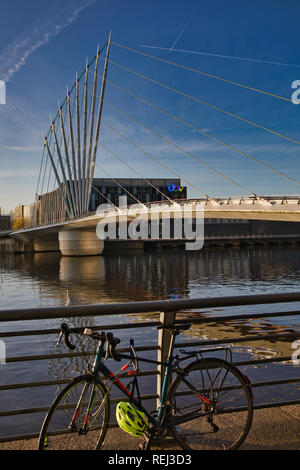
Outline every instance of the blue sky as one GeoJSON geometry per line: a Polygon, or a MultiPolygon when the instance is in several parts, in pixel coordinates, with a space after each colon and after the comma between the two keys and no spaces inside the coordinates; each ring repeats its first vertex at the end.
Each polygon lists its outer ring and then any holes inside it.
{"type": "MultiPolygon", "coordinates": [[[[34,201],[43,147],[42,132],[48,132],[50,114],[55,115],[57,111],[57,100],[64,101],[67,85],[73,86],[76,72],[82,72],[87,57],[91,58],[96,54],[97,44],[104,46],[111,28],[113,42],[195,69],[290,99],[293,91],[291,85],[294,80],[300,80],[299,23],[300,3],[296,0],[235,0],[221,1],[193,0],[179,1],[113,0],[106,2],[99,0],[55,0],[50,3],[44,0],[2,0],[0,19],[0,80],[6,81],[6,104],[0,104],[0,206],[6,212],[21,203],[26,204],[34,201]]],[[[299,185],[274,173],[198,132],[196,128],[300,181],[299,144],[246,123],[147,81],[110,64],[108,72],[108,79],[166,111],[191,124],[193,129],[150,107],[108,83],[105,99],[148,127],[256,194],[299,194],[299,185]]],[[[192,96],[300,142],[300,105],[255,92],[169,65],[123,49],[112,44],[110,60],[192,96]]],[[[153,135],[105,103],[102,119],[205,193],[214,196],[241,195],[243,191],[153,135]]],[[[170,177],[174,176],[118,137],[104,125],[101,129],[101,141],[145,177],[170,177]]],[[[97,157],[98,163],[114,177],[136,177],[134,173],[100,148],[97,157]]],[[[98,167],[94,176],[106,176],[98,167]]],[[[190,186],[189,196],[198,196],[190,186]]]]}

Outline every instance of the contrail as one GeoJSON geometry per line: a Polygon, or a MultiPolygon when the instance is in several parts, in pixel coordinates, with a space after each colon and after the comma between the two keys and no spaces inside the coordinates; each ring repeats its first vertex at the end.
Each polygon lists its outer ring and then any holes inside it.
{"type": "Polygon", "coordinates": [[[8,82],[15,73],[24,65],[31,54],[40,47],[48,43],[52,37],[57,36],[61,30],[67,27],[76,20],[81,11],[93,4],[96,0],[65,0],[63,3],[59,1],[52,2],[50,11],[47,11],[43,18],[39,17],[28,27],[21,33],[5,48],[0,52],[0,79],[8,82]]]}
{"type": "Polygon", "coordinates": [[[227,55],[218,54],[199,51],[186,50],[182,49],[175,49],[172,45],[171,49],[164,47],[153,46],[145,45],[140,45],[139,47],[154,49],[164,50],[171,51],[187,53],[200,55],[204,55],[222,58],[224,58],[236,60],[242,60],[252,62],[263,63],[267,64],[284,66],[295,67],[300,67],[300,65],[298,64],[294,64],[274,61],[258,59],[254,58],[243,57],[227,55]]]}
{"type": "Polygon", "coordinates": [[[187,24],[186,24],[183,29],[179,34],[178,36],[169,50],[169,53],[173,51],[172,50],[174,49],[174,47],[179,40],[183,34],[187,26],[187,24]]]}

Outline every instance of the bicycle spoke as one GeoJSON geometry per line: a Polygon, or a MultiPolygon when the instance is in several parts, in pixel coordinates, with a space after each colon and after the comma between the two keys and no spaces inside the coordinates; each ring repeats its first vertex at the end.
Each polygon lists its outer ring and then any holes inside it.
{"type": "Polygon", "coordinates": [[[76,380],[64,389],[52,406],[45,420],[40,436],[40,448],[47,449],[63,450],[72,449],[95,449],[99,447],[103,441],[106,432],[109,416],[109,402],[106,390],[101,383],[93,383],[92,379],[88,380],[85,378],[81,380],[76,380]]]}
{"type": "Polygon", "coordinates": [[[226,362],[219,360],[200,360],[187,367],[187,374],[182,378],[178,376],[171,388],[171,395],[169,399],[173,405],[173,413],[180,421],[187,419],[173,428],[173,434],[183,448],[190,449],[232,449],[238,447],[244,440],[250,427],[252,418],[252,396],[245,380],[238,370],[226,362]]]}

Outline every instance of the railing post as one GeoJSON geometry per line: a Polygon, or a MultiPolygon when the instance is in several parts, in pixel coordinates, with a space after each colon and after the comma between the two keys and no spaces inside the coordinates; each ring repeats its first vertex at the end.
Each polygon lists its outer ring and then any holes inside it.
{"type": "MultiPolygon", "coordinates": [[[[157,360],[164,363],[167,359],[170,347],[172,336],[169,328],[173,327],[176,316],[176,311],[174,312],[161,312],[160,317],[160,321],[163,327],[158,330],[158,356],[157,360]]],[[[157,403],[157,407],[159,407],[161,396],[163,383],[165,372],[165,365],[158,365],[157,386],[157,396],[158,394],[157,403]]]]}

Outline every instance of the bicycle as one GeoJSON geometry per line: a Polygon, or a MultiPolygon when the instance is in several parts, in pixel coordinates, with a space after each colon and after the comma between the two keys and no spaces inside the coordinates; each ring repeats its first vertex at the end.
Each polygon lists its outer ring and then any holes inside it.
{"type": "Polygon", "coordinates": [[[170,438],[181,448],[186,450],[209,449],[231,450],[236,449],[244,442],[250,429],[253,415],[253,400],[250,380],[227,360],[229,348],[219,348],[225,351],[225,358],[204,358],[203,354],[216,349],[205,349],[187,352],[181,349],[182,358],[173,354],[175,337],[182,331],[190,328],[190,324],[177,325],[170,329],[171,338],[168,356],[165,363],[137,356],[132,339],[130,342],[130,355],[116,352],[116,347],[121,341],[111,333],[97,332],[90,329],[76,328],[70,329],[62,323],[57,346],[63,337],[68,348],[75,349],[69,338],[70,334],[82,334],[98,341],[94,362],[90,371],[72,380],[56,397],[45,418],[39,436],[39,450],[62,449],[101,449],[108,428],[110,413],[110,388],[115,385],[125,396],[127,401],[141,418],[143,440],[142,449],[150,449],[152,443],[164,438],[170,438]],[[150,412],[143,406],[138,385],[139,361],[156,364],[165,368],[160,404],[154,411],[150,412]],[[127,362],[115,375],[102,361],[109,358],[119,362],[124,358],[127,362]],[[130,386],[125,386],[118,377],[124,373],[133,378],[130,386]],[[184,367],[181,366],[182,361],[193,360],[184,367]],[[175,377],[171,380],[173,373],[175,377]]]}

